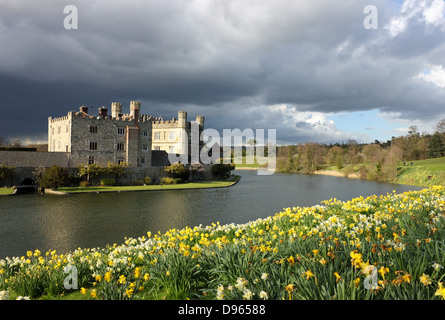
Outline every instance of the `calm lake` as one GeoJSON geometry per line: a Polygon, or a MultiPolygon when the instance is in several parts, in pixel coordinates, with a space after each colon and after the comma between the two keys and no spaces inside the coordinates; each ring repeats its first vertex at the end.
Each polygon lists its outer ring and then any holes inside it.
{"type": "Polygon", "coordinates": [[[108,244],[122,244],[127,236],[135,238],[150,233],[164,232],[172,228],[181,229],[186,226],[193,227],[198,225],[207,226],[213,222],[222,224],[243,223],[273,215],[284,208],[296,206],[311,206],[333,197],[345,201],[360,196],[377,195],[421,189],[417,187],[319,175],[291,174],[276,174],[269,176],[260,176],[254,171],[235,170],[234,173],[242,176],[239,183],[229,188],[173,191],[136,192],[104,194],[83,194],[66,196],[33,194],[7,197],[0,197],[0,258],[26,255],[27,250],[38,249],[43,252],[56,249],[59,254],[72,251],[79,247],[84,248],[102,247],[108,244]]]}

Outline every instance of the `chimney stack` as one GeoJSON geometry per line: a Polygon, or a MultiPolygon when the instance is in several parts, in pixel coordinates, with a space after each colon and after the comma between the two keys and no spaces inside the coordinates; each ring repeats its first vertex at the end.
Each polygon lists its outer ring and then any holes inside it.
{"type": "Polygon", "coordinates": [[[107,117],[107,111],[108,109],[104,107],[102,107],[98,109],[99,117],[103,118],[107,117]]]}

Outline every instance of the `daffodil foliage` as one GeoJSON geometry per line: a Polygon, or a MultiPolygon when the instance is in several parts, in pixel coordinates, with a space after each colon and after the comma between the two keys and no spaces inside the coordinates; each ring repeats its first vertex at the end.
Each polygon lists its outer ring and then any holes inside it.
{"type": "Polygon", "coordinates": [[[419,191],[356,198],[349,201],[327,200],[316,206],[288,208],[267,218],[240,225],[236,224],[188,227],[178,230],[172,229],[164,233],[148,234],[137,238],[127,238],[121,246],[116,244],[104,248],[78,249],[69,253],[30,251],[22,257],[7,258],[0,261],[0,290],[7,298],[16,295],[37,298],[47,295],[54,297],[78,290],[85,299],[302,299],[445,299],[445,186],[437,186],[419,191]],[[63,270],[68,265],[75,266],[77,273],[77,289],[64,287],[67,274],[63,270]]]}

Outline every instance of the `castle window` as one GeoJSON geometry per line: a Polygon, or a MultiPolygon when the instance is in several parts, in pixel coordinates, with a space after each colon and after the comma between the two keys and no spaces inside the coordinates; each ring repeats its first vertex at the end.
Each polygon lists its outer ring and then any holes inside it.
{"type": "Polygon", "coordinates": [[[89,155],[88,164],[94,164],[95,162],[94,156],[90,156],[89,155]]]}
{"type": "Polygon", "coordinates": [[[125,128],[121,127],[118,127],[117,130],[117,134],[121,135],[125,134],[125,128]]]}
{"type": "Polygon", "coordinates": [[[145,164],[145,158],[143,157],[140,158],[140,163],[143,164],[145,164]]]}
{"type": "Polygon", "coordinates": [[[58,129],[58,134],[62,133],[61,132],[61,127],[59,125],[57,129],[58,129]]]}
{"type": "Polygon", "coordinates": [[[117,143],[116,149],[118,150],[116,151],[125,151],[125,143],[117,143]]]}
{"type": "Polygon", "coordinates": [[[117,163],[120,164],[124,162],[125,160],[122,158],[117,158],[117,163]]]}
{"type": "Polygon", "coordinates": [[[148,145],[143,145],[142,148],[143,151],[148,151],[148,145]]]}
{"type": "Polygon", "coordinates": [[[143,137],[148,137],[148,131],[143,131],[143,137]]]}
{"type": "Polygon", "coordinates": [[[160,146],[156,146],[155,145],[154,150],[160,150],[160,146]]]}
{"type": "Polygon", "coordinates": [[[170,131],[169,134],[169,140],[171,141],[175,139],[175,132],[174,131],[170,131]]]}
{"type": "Polygon", "coordinates": [[[174,153],[174,149],[175,150],[174,146],[170,146],[169,149],[169,153],[174,153]]]}
{"type": "Polygon", "coordinates": [[[97,126],[90,126],[90,133],[97,133],[97,126]]]}
{"type": "Polygon", "coordinates": [[[89,149],[92,150],[97,150],[97,142],[90,142],[90,146],[89,149]]]}
{"type": "Polygon", "coordinates": [[[154,137],[155,140],[160,140],[160,132],[155,132],[154,137]]]}

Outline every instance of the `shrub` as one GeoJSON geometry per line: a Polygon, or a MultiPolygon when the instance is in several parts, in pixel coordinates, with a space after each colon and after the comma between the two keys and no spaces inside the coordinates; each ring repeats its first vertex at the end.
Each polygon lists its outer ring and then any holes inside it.
{"type": "Polygon", "coordinates": [[[68,186],[72,187],[76,187],[80,185],[81,181],[81,177],[77,176],[74,176],[70,175],[69,177],[68,186]]]}
{"type": "Polygon", "coordinates": [[[176,182],[174,178],[168,177],[164,177],[160,179],[160,183],[163,184],[175,184],[176,182]]]}
{"type": "Polygon", "coordinates": [[[152,184],[152,179],[149,177],[145,177],[144,180],[144,184],[148,185],[152,184]]]}
{"type": "Polygon", "coordinates": [[[138,179],[134,179],[136,180],[132,180],[130,184],[130,185],[135,186],[140,186],[144,185],[144,180],[138,179]]]}
{"type": "Polygon", "coordinates": [[[100,180],[100,185],[103,186],[111,186],[115,185],[115,179],[113,178],[104,178],[100,180]]]}
{"type": "Polygon", "coordinates": [[[41,187],[48,188],[53,188],[57,189],[60,187],[64,186],[68,186],[70,183],[70,177],[66,169],[55,165],[50,168],[44,172],[42,176],[39,178],[38,182],[41,187]]]}
{"type": "Polygon", "coordinates": [[[182,164],[178,163],[174,164],[169,165],[171,166],[166,166],[164,170],[169,173],[174,177],[172,178],[178,178],[184,181],[187,181],[189,177],[189,169],[182,164]]]}
{"type": "Polygon", "coordinates": [[[88,181],[81,181],[79,184],[80,187],[84,188],[89,186],[89,185],[88,181]]]}
{"type": "Polygon", "coordinates": [[[230,176],[230,172],[235,169],[235,166],[232,164],[213,164],[212,169],[212,174],[220,178],[227,178],[230,176]]]}

